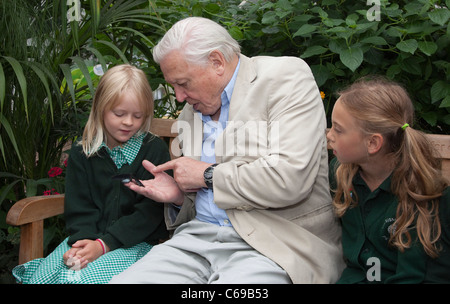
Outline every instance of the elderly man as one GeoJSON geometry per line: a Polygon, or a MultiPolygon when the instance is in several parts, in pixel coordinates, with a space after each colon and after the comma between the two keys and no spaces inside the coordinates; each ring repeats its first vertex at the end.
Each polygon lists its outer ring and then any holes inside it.
{"type": "Polygon", "coordinates": [[[154,60],[160,64],[165,80],[173,86],[178,101],[188,101],[178,120],[179,138],[183,156],[156,167],[145,160],[142,164],[156,177],[152,180],[142,181],[145,187],[129,184],[130,188],[157,201],[166,203],[166,221],[169,229],[176,229],[171,239],[155,247],[139,261],[124,272],[113,278],[112,283],[327,283],[337,281],[343,267],[342,253],[340,243],[341,229],[333,214],[328,184],[327,145],[325,135],[326,121],[319,91],[309,68],[301,59],[290,57],[247,57],[240,53],[240,47],[224,28],[209,19],[194,17],[178,21],[165,35],[153,51],[154,60]],[[165,173],[166,170],[173,170],[173,178],[165,173]]]}

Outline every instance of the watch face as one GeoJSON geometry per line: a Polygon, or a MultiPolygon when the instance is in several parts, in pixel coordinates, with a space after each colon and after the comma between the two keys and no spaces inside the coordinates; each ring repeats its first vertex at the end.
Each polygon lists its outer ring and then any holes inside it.
{"type": "Polygon", "coordinates": [[[208,167],[205,172],[204,177],[206,179],[212,179],[213,173],[213,169],[212,167],[208,167]]]}
{"type": "Polygon", "coordinates": [[[204,171],[204,181],[208,188],[211,189],[213,185],[213,180],[212,180],[214,168],[217,165],[213,165],[209,167],[204,171]]]}

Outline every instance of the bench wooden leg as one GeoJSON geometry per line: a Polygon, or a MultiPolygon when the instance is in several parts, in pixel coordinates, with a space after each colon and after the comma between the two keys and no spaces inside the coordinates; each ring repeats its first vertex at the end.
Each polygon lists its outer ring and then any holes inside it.
{"type": "Polygon", "coordinates": [[[21,238],[19,256],[19,264],[22,264],[33,259],[39,258],[43,258],[43,225],[44,221],[40,220],[32,223],[21,225],[21,238]]]}

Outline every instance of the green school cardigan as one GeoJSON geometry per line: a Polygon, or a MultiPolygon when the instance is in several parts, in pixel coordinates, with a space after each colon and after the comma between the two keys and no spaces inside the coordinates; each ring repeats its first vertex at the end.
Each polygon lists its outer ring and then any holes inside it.
{"type": "Polygon", "coordinates": [[[132,164],[124,164],[119,170],[109,155],[105,147],[101,148],[96,155],[89,158],[83,153],[81,145],[74,143],[71,149],[68,161],[66,176],[65,209],[64,213],[67,229],[70,236],[68,242],[70,246],[77,241],[83,239],[89,239],[94,240],[100,237],[112,250],[122,247],[130,247],[144,241],[154,245],[161,239],[165,239],[169,236],[165,226],[163,210],[163,203],[158,203],[132,191],[122,184],[120,180],[115,180],[111,178],[117,174],[133,173],[139,180],[146,180],[154,177],[142,165],[142,161],[146,159],[156,165],[164,163],[170,159],[167,145],[159,138],[149,133],[144,139],[141,147],[132,164]]]}
{"type": "MultiPolygon", "coordinates": [[[[393,224],[395,220],[398,203],[397,199],[391,191],[391,177],[387,178],[379,187],[372,192],[358,173],[354,178],[352,192],[357,194],[358,202],[356,207],[348,209],[341,219],[342,227],[342,239],[344,256],[347,266],[337,283],[450,283],[450,191],[448,187],[439,201],[439,216],[442,228],[442,233],[439,242],[442,249],[436,259],[427,256],[418,238],[415,229],[411,229],[413,245],[402,253],[388,244],[390,231],[395,228],[393,224]]],[[[330,185],[333,190],[336,184],[335,176],[336,158],[330,162],[330,185]]]]}

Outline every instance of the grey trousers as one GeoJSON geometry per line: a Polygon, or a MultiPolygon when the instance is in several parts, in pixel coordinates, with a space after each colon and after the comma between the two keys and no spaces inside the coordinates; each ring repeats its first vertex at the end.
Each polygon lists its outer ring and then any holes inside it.
{"type": "Polygon", "coordinates": [[[175,232],[172,238],[164,243],[154,246],[149,253],[123,272],[113,277],[110,283],[114,284],[129,283],[156,283],[175,284],[192,283],[255,284],[278,284],[292,283],[286,272],[278,265],[249,246],[236,232],[233,227],[223,227],[197,220],[193,220],[180,226],[175,232]]]}

